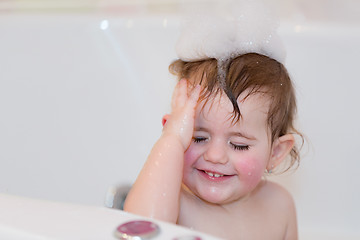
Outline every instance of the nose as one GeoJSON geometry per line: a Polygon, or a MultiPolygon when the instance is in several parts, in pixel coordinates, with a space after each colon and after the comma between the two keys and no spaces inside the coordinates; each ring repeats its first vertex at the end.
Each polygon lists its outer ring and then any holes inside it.
{"type": "Polygon", "coordinates": [[[228,159],[226,153],[226,146],[218,140],[211,140],[210,143],[207,144],[207,148],[203,155],[204,159],[205,160],[212,163],[217,164],[224,164],[228,162],[228,159]]]}

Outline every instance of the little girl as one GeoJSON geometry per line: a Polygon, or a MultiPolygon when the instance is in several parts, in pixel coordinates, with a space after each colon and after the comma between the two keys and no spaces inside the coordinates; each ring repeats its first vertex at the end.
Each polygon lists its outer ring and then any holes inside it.
{"type": "Polygon", "coordinates": [[[241,52],[230,48],[229,52],[220,54],[221,58],[216,56],[200,56],[203,59],[177,60],[170,67],[171,72],[177,75],[180,79],[173,94],[171,114],[164,116],[163,121],[164,128],[161,136],[155,144],[144,166],[126,199],[124,210],[129,212],[178,224],[225,239],[257,239],[262,240],[297,239],[297,228],[295,208],[292,198],[286,190],[278,185],[264,179],[266,175],[271,174],[285,159],[289,159],[288,168],[299,161],[299,157],[293,134],[298,133],[293,125],[296,108],[296,101],[292,83],[284,66],[267,51],[241,48],[241,52]]]}

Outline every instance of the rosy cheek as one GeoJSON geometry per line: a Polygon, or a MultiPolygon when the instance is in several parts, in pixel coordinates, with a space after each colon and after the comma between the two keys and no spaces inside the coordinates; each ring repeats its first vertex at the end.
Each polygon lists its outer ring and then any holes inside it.
{"type": "Polygon", "coordinates": [[[190,166],[195,163],[195,162],[199,157],[200,153],[199,152],[193,144],[187,149],[187,150],[184,155],[184,162],[185,166],[190,166]]]}
{"type": "Polygon", "coordinates": [[[193,178],[192,177],[195,170],[194,167],[200,155],[196,148],[192,145],[190,145],[190,146],[187,150],[184,155],[184,162],[183,177],[183,181],[188,187],[192,186],[193,180],[193,178]]]}
{"type": "Polygon", "coordinates": [[[244,159],[243,159],[236,164],[236,168],[239,175],[245,184],[250,188],[256,186],[261,179],[263,175],[264,168],[261,164],[260,165],[258,160],[254,158],[249,157],[244,159]]]}

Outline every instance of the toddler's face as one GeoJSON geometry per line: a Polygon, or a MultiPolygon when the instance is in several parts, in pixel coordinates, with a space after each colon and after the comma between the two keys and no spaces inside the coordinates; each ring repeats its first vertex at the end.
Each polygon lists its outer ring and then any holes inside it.
{"type": "Polygon", "coordinates": [[[251,95],[245,101],[241,101],[244,95],[240,95],[238,102],[242,116],[239,122],[232,124],[232,118],[233,106],[224,93],[223,96],[218,95],[212,99],[204,106],[203,102],[198,104],[196,111],[193,141],[185,153],[183,182],[192,192],[202,199],[212,203],[223,204],[229,203],[240,199],[247,196],[257,185],[261,179],[270,159],[271,151],[270,131],[266,123],[267,119],[268,103],[267,98],[258,94],[251,95]]]}

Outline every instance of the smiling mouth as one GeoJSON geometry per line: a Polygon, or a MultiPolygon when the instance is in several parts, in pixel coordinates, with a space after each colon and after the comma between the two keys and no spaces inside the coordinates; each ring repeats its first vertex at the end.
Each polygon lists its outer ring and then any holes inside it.
{"type": "Polygon", "coordinates": [[[217,178],[225,176],[226,175],[211,172],[206,171],[202,171],[211,177],[213,177],[217,178]]]}
{"type": "Polygon", "coordinates": [[[216,180],[224,180],[232,177],[235,175],[230,175],[224,174],[217,172],[210,171],[206,170],[202,170],[198,169],[202,174],[204,176],[208,177],[209,179],[216,180]]]}

